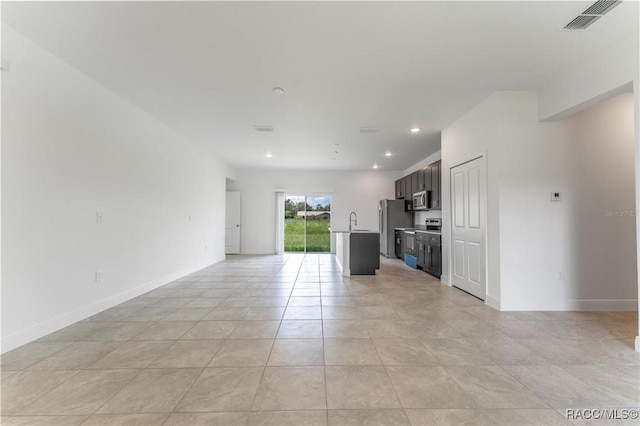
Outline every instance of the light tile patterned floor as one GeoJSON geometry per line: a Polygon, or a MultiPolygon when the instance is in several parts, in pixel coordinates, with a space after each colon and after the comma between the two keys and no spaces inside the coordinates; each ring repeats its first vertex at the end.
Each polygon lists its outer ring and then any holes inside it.
{"type": "MultiPolygon", "coordinates": [[[[637,324],[636,312],[537,312],[501,313],[485,306],[480,301],[396,260],[383,259],[378,276],[341,278],[331,255],[237,256],[148,293],[2,356],[2,424],[7,425],[331,425],[568,424],[565,409],[640,407],[640,355],[632,350],[637,324]]],[[[614,421],[610,424],[638,423],[614,421]]]]}

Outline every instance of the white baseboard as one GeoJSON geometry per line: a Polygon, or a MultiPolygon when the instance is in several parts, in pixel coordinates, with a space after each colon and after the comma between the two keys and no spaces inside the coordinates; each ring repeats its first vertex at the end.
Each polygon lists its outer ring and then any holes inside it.
{"type": "Polygon", "coordinates": [[[574,299],[572,300],[525,300],[514,303],[503,305],[502,310],[507,311],[638,311],[638,301],[634,299],[574,299]]]}
{"type": "Polygon", "coordinates": [[[171,282],[219,262],[221,259],[212,262],[207,261],[189,268],[176,272],[148,282],[114,295],[47,320],[8,336],[3,336],[0,344],[1,354],[31,342],[70,325],[148,292],[171,282]]]}
{"type": "Polygon", "coordinates": [[[445,284],[449,286],[451,286],[448,275],[441,274],[440,281],[445,284]]]}
{"type": "Polygon", "coordinates": [[[572,300],[569,304],[570,310],[597,311],[638,311],[638,300],[572,300]]]}
{"type": "Polygon", "coordinates": [[[274,255],[275,251],[271,250],[257,249],[242,249],[240,254],[247,255],[274,255]]]}
{"type": "Polygon", "coordinates": [[[500,310],[501,308],[501,303],[500,299],[494,297],[487,294],[485,302],[486,304],[487,305],[495,309],[500,310]]]}

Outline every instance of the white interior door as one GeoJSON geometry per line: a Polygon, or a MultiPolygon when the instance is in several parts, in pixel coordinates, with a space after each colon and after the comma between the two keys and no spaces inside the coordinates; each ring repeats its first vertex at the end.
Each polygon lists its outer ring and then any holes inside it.
{"type": "Polygon", "coordinates": [[[225,229],[225,254],[240,254],[240,232],[241,228],[240,213],[240,192],[231,192],[226,192],[226,213],[225,220],[226,224],[225,229]]]}
{"type": "Polygon", "coordinates": [[[486,188],[485,159],[481,157],[455,167],[451,168],[452,230],[452,285],[461,289],[483,300],[486,298],[486,220],[486,188]]]}

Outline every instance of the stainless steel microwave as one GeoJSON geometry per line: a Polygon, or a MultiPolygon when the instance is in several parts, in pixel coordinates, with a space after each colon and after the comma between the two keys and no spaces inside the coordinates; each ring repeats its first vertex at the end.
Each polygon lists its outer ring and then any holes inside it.
{"type": "Polygon", "coordinates": [[[421,191],[413,194],[412,200],[413,210],[424,210],[428,209],[428,191],[421,191]]]}

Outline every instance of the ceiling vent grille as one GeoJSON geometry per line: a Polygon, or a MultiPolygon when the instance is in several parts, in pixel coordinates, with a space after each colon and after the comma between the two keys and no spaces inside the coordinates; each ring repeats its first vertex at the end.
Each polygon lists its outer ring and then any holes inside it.
{"type": "Polygon", "coordinates": [[[584,15],[600,15],[600,16],[604,15],[620,4],[623,0],[599,0],[582,13],[584,15]]]}
{"type": "Polygon", "coordinates": [[[258,132],[273,132],[274,130],[273,126],[263,125],[257,125],[252,127],[258,132]]]}
{"type": "Polygon", "coordinates": [[[378,132],[379,130],[379,128],[375,127],[364,127],[360,128],[360,133],[366,134],[369,133],[369,134],[378,132]]]}
{"type": "Polygon", "coordinates": [[[580,15],[573,20],[565,26],[565,29],[574,30],[584,30],[594,22],[600,18],[600,16],[593,16],[580,15]]]}
{"type": "Polygon", "coordinates": [[[607,13],[620,4],[623,0],[599,0],[588,8],[563,28],[571,30],[584,30],[607,13]]]}

